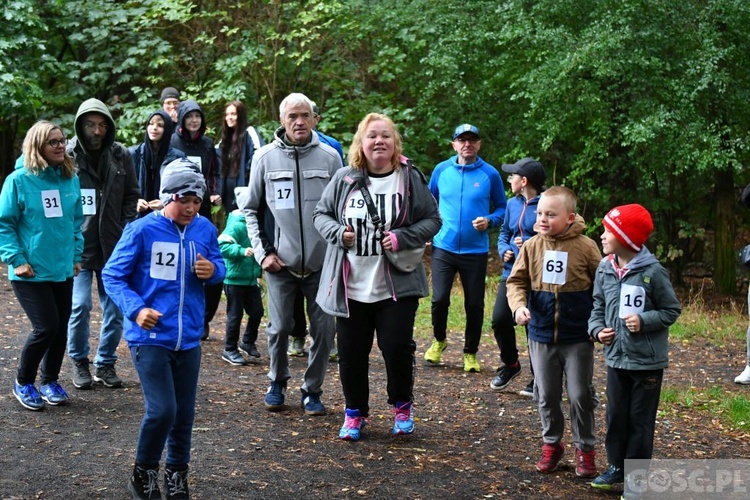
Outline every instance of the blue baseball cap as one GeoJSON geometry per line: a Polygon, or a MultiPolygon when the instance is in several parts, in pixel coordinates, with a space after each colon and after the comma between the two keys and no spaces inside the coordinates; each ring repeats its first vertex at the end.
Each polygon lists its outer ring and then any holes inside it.
{"type": "Polygon", "coordinates": [[[463,124],[456,127],[452,137],[453,141],[454,140],[464,133],[470,133],[476,135],[478,139],[480,136],[479,130],[477,127],[470,124],[463,124]]]}

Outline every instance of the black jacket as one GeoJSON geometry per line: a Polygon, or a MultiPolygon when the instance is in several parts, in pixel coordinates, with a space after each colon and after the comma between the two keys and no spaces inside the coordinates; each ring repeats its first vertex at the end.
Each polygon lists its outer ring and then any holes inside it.
{"type": "Polygon", "coordinates": [[[101,270],[111,254],[122,233],[124,226],[136,217],[136,209],[139,192],[137,180],[128,149],[114,141],[116,130],[114,121],[105,104],[96,99],[90,99],[81,104],[76,115],[75,126],[76,137],[67,143],[67,151],[74,159],[80,183],[85,216],[82,228],[84,239],[84,249],[81,262],[84,269],[101,270]],[[83,137],[83,115],[94,111],[106,117],[109,126],[97,163],[80,138],[83,137]],[[95,206],[95,213],[87,215],[87,209],[95,206]]]}

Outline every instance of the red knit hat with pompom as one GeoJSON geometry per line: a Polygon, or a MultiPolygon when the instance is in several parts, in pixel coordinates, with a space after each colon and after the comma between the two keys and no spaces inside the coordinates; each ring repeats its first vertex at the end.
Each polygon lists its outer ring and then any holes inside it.
{"type": "Polygon", "coordinates": [[[603,225],[615,236],[617,240],[630,249],[635,251],[639,251],[653,230],[653,224],[652,219],[648,211],[642,206],[638,204],[629,204],[616,207],[609,211],[603,220],[603,225]]]}

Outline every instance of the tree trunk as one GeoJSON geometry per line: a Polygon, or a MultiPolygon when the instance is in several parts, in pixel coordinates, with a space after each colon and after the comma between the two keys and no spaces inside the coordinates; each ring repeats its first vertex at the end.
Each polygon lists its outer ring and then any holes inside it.
{"type": "Polygon", "coordinates": [[[715,206],[714,235],[714,273],[713,277],[715,286],[717,292],[727,294],[737,294],[736,271],[736,260],[734,251],[736,232],[736,214],[737,204],[734,191],[734,177],[731,168],[717,170],[715,174],[714,193],[715,206]]]}

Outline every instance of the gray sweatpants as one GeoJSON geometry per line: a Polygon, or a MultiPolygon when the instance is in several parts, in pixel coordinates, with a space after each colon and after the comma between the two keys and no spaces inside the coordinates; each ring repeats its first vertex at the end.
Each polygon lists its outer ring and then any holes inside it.
{"type": "Polygon", "coordinates": [[[564,416],[562,404],[563,382],[563,374],[565,377],[570,408],[571,429],[574,447],[587,452],[594,449],[595,443],[593,376],[593,343],[588,341],[570,344],[546,344],[529,339],[529,352],[534,371],[535,382],[534,393],[542,425],[543,442],[547,444],[561,443],[564,432],[564,416]]]}
{"type": "Polygon", "coordinates": [[[294,304],[297,290],[301,289],[305,295],[310,326],[311,341],[307,368],[304,375],[304,382],[301,388],[304,393],[321,394],[334,335],[334,319],[319,307],[315,300],[319,285],[320,271],[303,278],[297,278],[284,269],[275,273],[265,272],[264,276],[267,284],[269,323],[267,327],[268,347],[270,363],[268,377],[271,381],[282,382],[291,379],[287,354],[288,338],[294,327],[294,304]]]}

